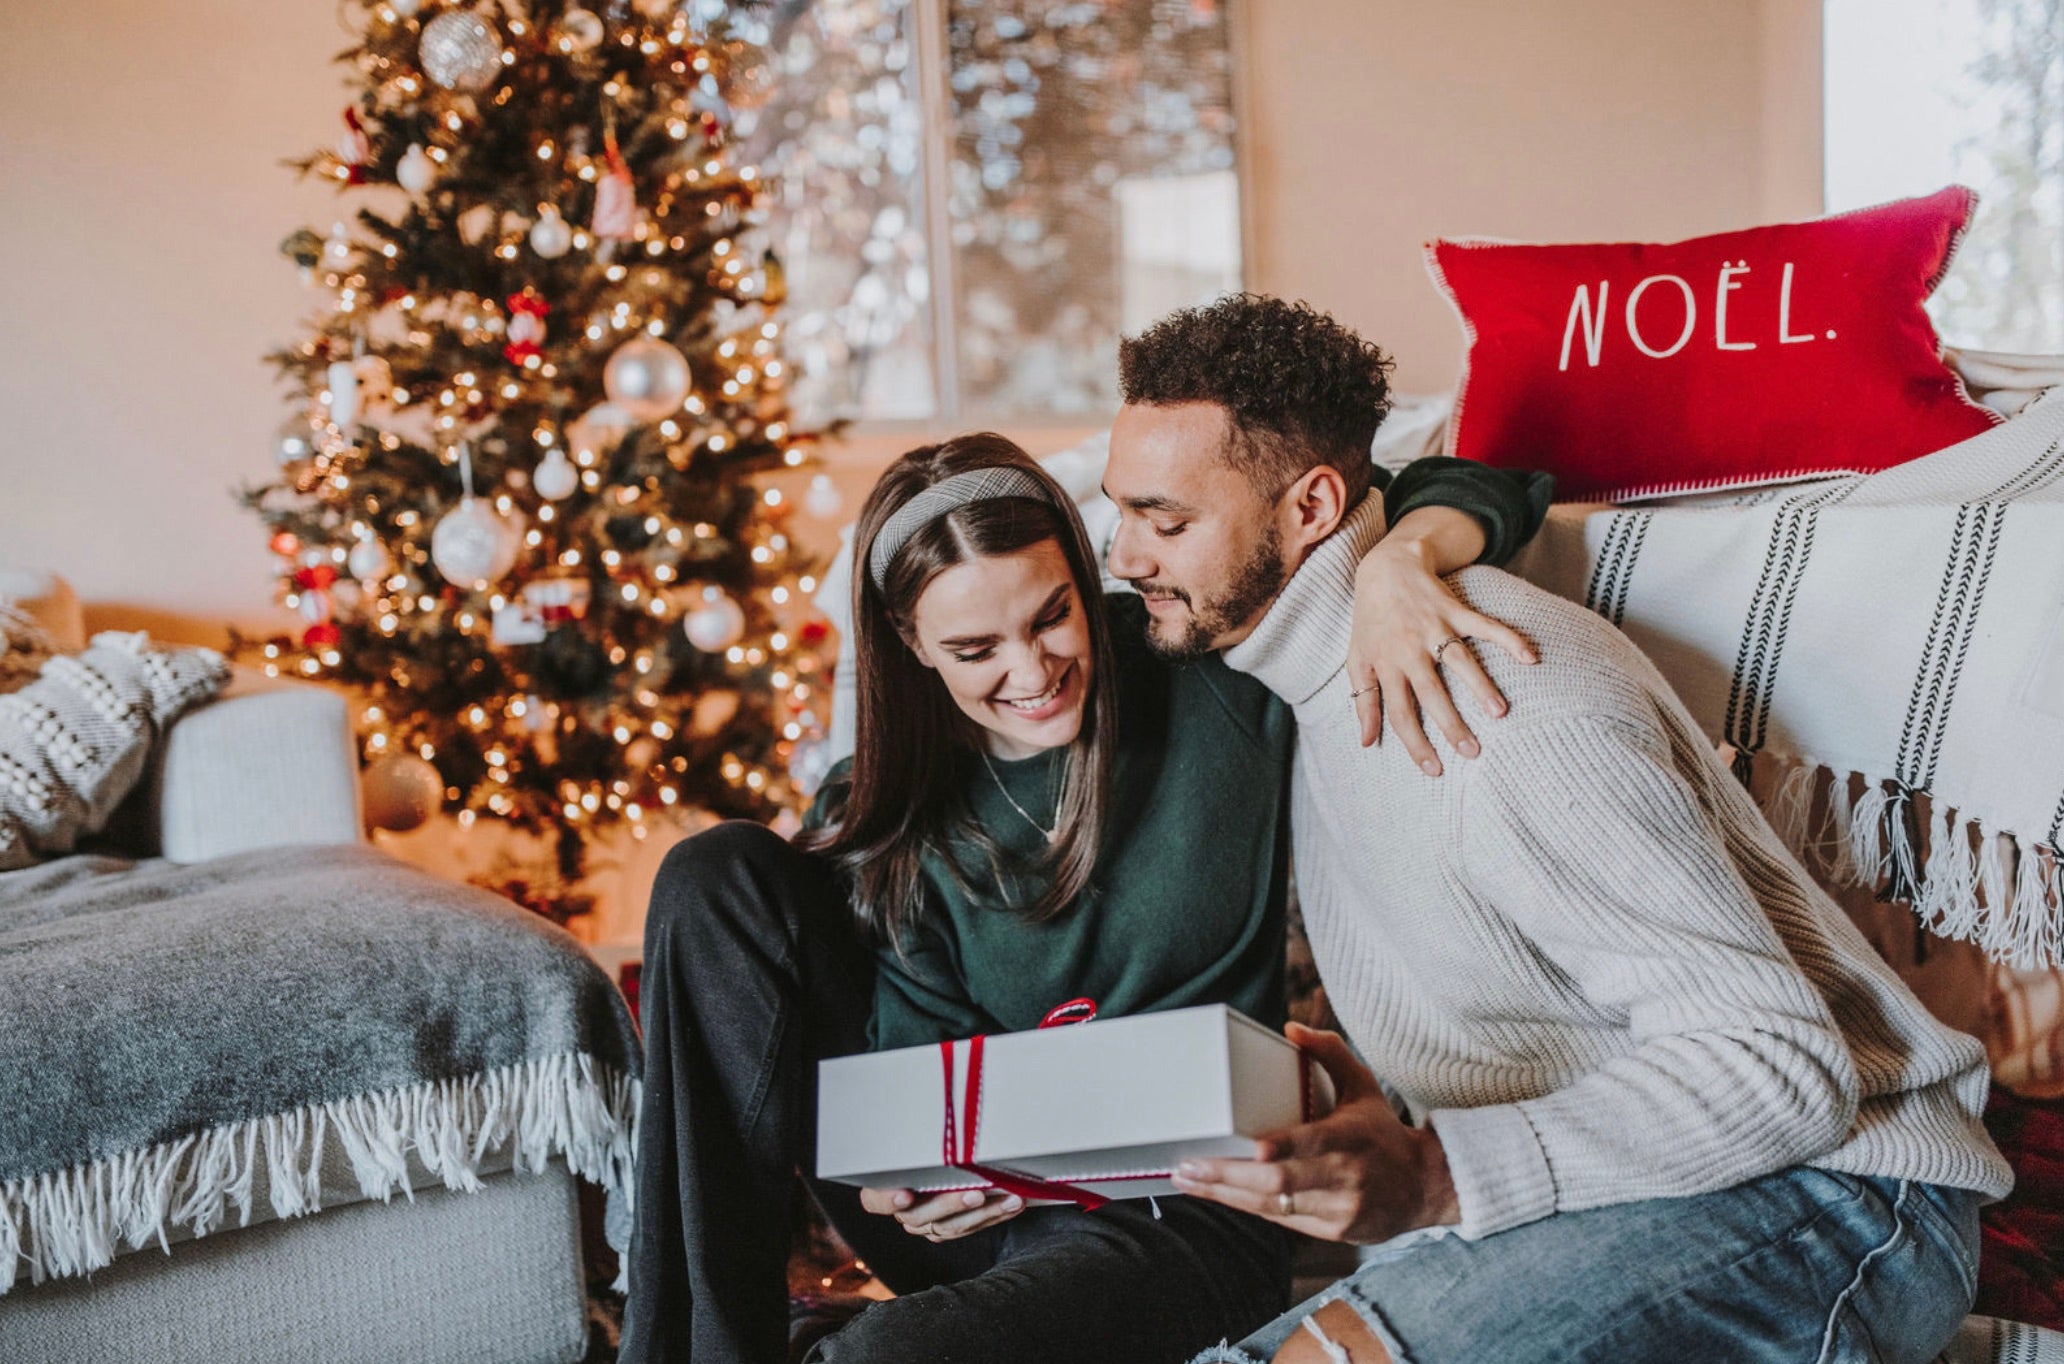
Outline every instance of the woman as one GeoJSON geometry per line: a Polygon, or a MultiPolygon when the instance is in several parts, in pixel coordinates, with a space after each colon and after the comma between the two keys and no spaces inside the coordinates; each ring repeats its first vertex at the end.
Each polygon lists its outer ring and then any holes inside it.
{"type": "MultiPolygon", "coordinates": [[[[1176,667],[1148,653],[1136,598],[1102,598],[1093,551],[1066,494],[1010,441],[984,433],[911,452],[886,473],[864,507],[856,541],[857,753],[821,797],[800,847],[754,825],[728,824],[677,846],[660,875],[648,921],[643,1005],[648,1054],[625,1360],[778,1361],[786,1345],[785,1262],[797,1168],[811,1165],[815,1059],[1034,1026],[1053,1004],[1087,994],[1110,1015],[1225,1001],[1272,1027],[1282,1024],[1288,711],[1214,657],[1176,667]]],[[[1008,1195],[860,1191],[812,1182],[811,1189],[870,1269],[899,1294],[814,1348],[816,1360],[1180,1359],[1203,1344],[1244,1334],[1286,1305],[1286,1241],[1266,1222],[1193,1200],[1023,1211],[1008,1195]]]]}

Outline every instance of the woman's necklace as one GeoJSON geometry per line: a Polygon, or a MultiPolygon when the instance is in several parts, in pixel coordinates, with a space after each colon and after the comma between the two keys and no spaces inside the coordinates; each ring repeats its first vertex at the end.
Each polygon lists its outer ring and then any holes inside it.
{"type": "Polygon", "coordinates": [[[1058,838],[1058,826],[1049,828],[1039,822],[1013,797],[1004,784],[992,763],[985,748],[980,753],[985,766],[999,791],[1010,805],[1036,830],[1042,834],[1049,845],[1053,844],[1058,838]]]}

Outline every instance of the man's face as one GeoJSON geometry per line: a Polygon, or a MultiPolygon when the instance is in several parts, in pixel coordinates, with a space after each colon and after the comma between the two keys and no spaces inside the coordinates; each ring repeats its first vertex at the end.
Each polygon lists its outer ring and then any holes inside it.
{"type": "Polygon", "coordinates": [[[1107,559],[1112,576],[1130,581],[1145,600],[1149,612],[1148,643],[1163,657],[1186,658],[1234,645],[1249,634],[1287,579],[1277,507],[1222,455],[1232,431],[1226,410],[1208,402],[1162,406],[1126,405],[1112,427],[1104,489],[1122,516],[1107,559]]]}

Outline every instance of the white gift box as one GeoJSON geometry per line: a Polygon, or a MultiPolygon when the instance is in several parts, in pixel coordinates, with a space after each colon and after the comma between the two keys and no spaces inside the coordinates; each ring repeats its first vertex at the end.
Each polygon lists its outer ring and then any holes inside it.
{"type": "Polygon", "coordinates": [[[1036,1202],[1063,1201],[1076,1190],[1103,1200],[1175,1194],[1169,1177],[1179,1160],[1192,1156],[1253,1157],[1256,1137],[1330,1111],[1334,1095],[1328,1077],[1283,1037],[1224,1005],[1212,1005],[826,1060],[819,1065],[817,1172],[822,1179],[863,1186],[933,1192],[1036,1182],[1013,1190],[1036,1202]],[[1041,1190],[1039,1182],[1066,1185],[1066,1190],[1041,1190]]]}

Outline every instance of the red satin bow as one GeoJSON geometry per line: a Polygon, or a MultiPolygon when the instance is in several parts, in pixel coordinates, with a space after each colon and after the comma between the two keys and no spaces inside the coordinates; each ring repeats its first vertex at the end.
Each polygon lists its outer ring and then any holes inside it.
{"type": "MultiPolygon", "coordinates": [[[[978,1035],[968,1040],[968,1062],[961,1117],[956,1124],[954,1073],[955,1041],[940,1042],[945,1096],[942,1145],[945,1164],[978,1177],[991,1186],[1030,1200],[1042,1199],[1072,1202],[1091,1212],[1111,1200],[1088,1189],[975,1163],[974,1156],[979,1122],[985,1035],[978,1035]]],[[[1051,1009],[1039,1025],[1040,1029],[1092,1021],[1098,1009],[1094,1000],[1079,997],[1051,1009]]]]}

